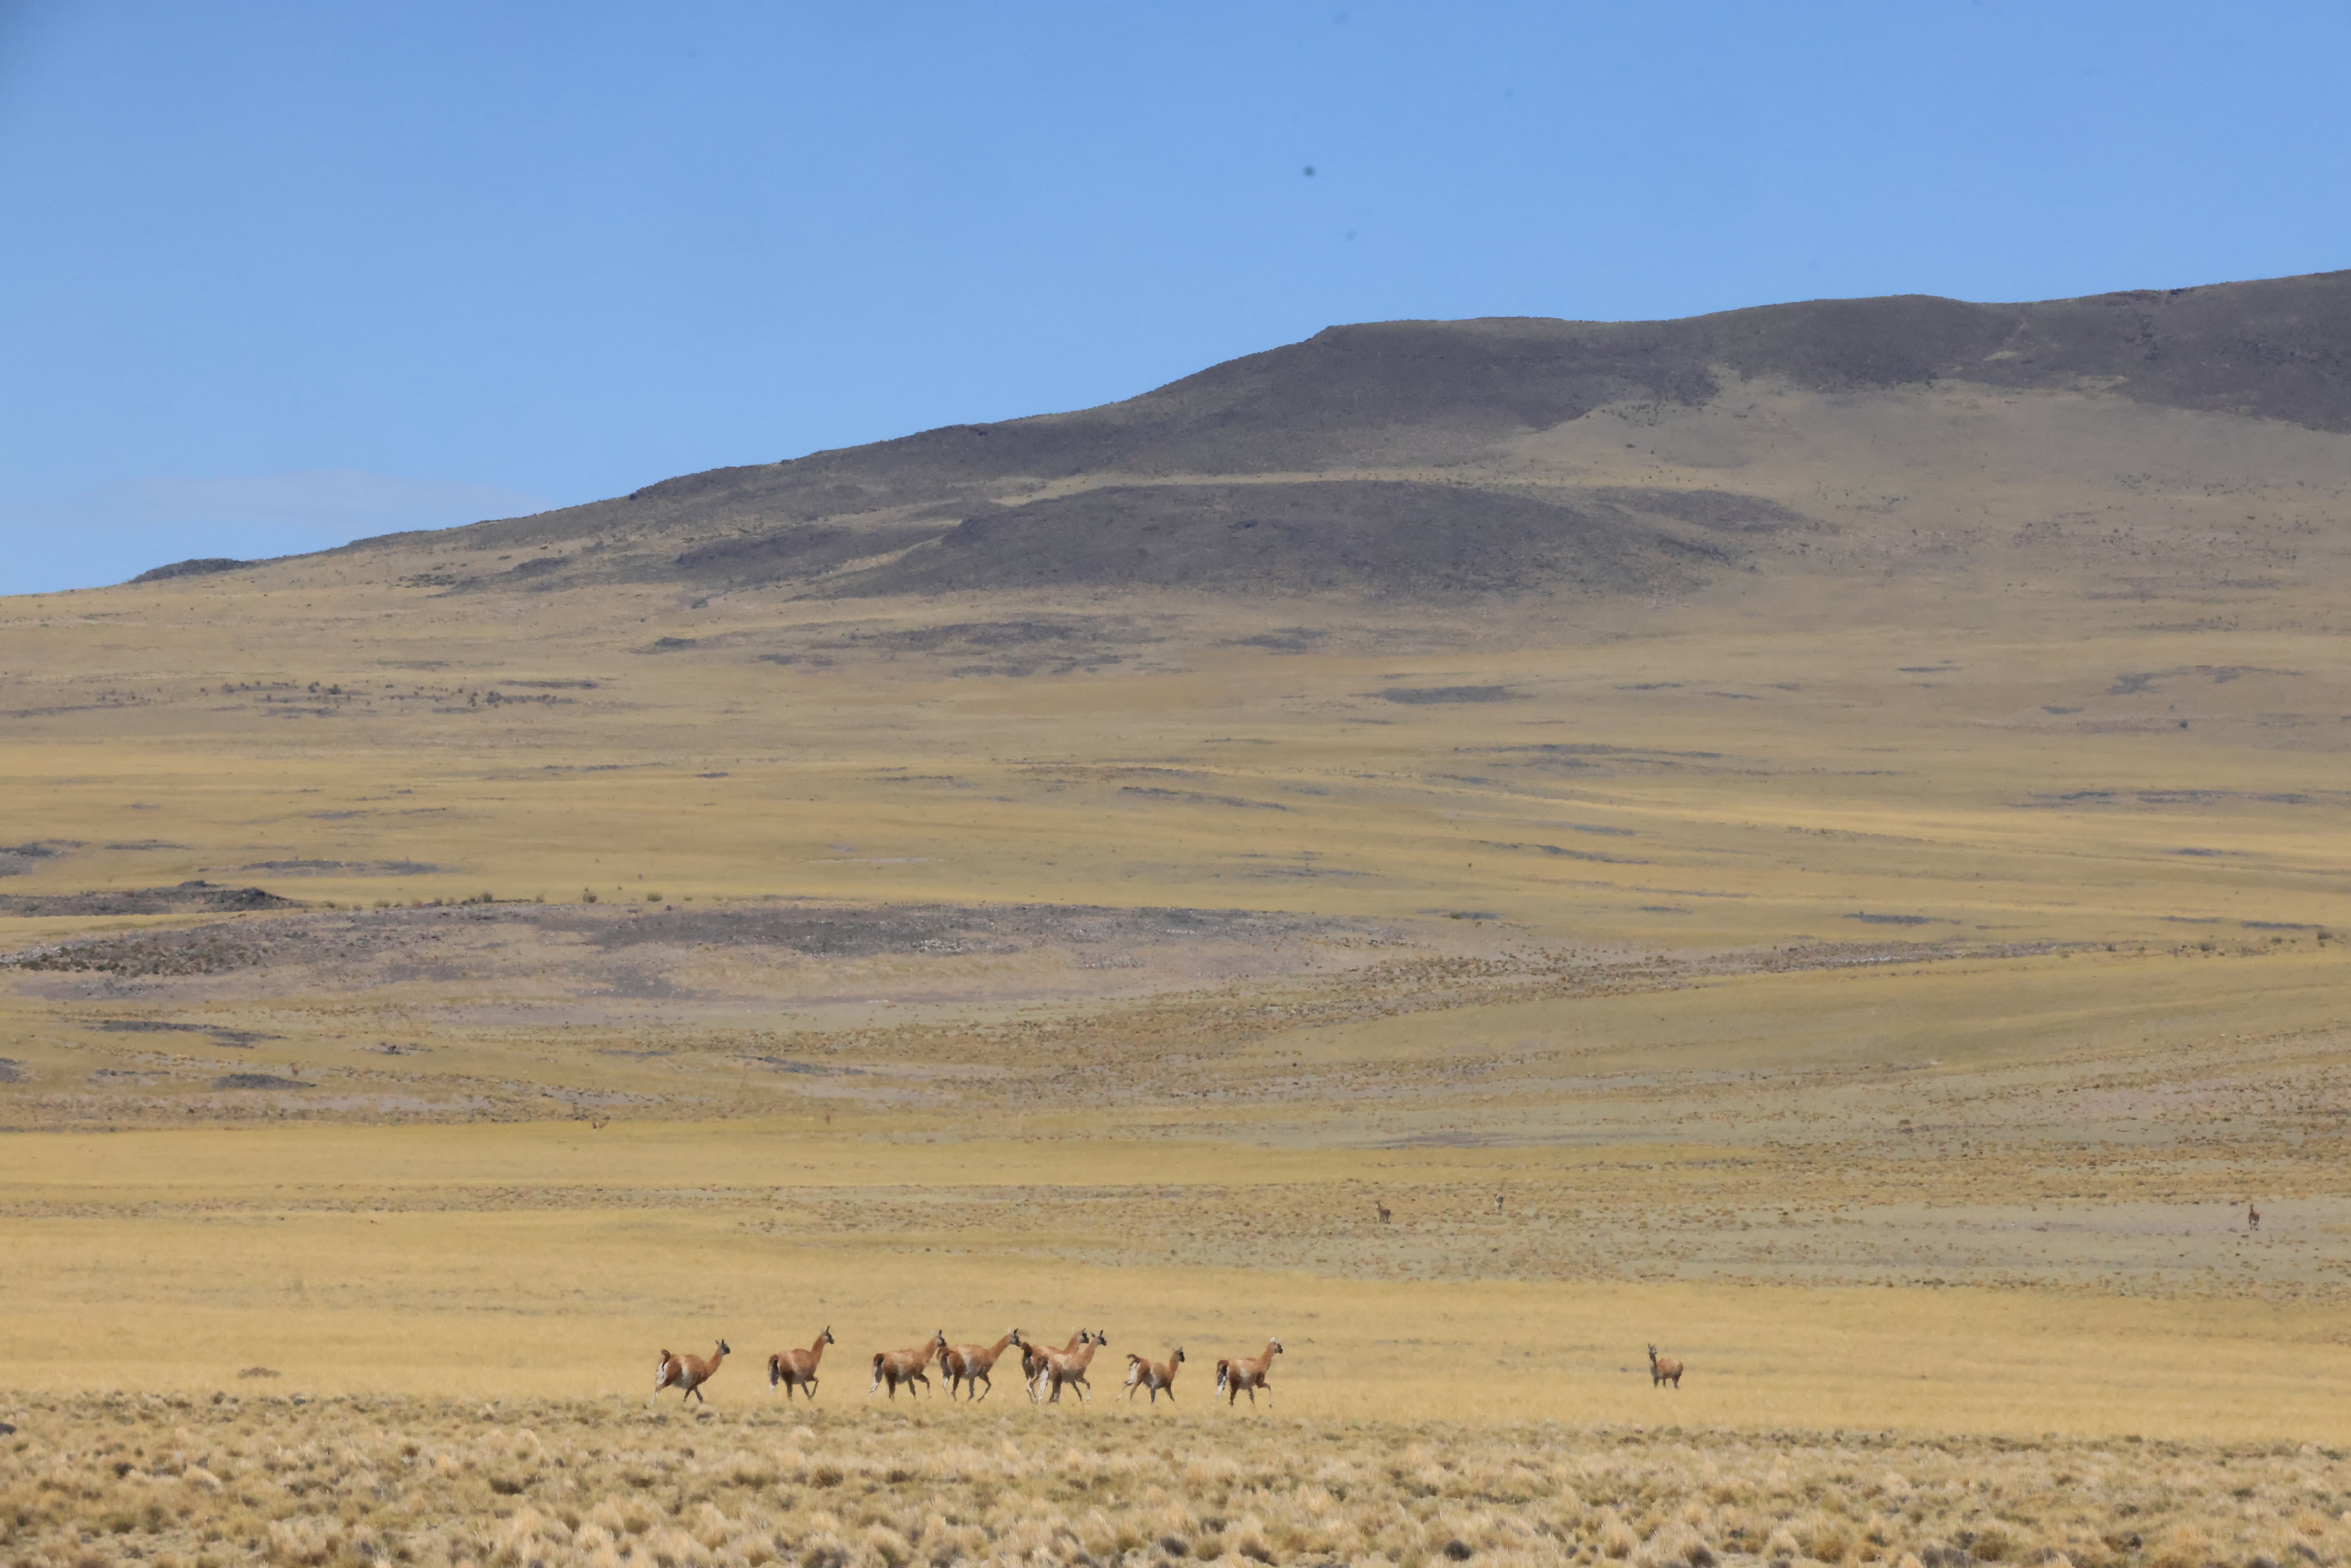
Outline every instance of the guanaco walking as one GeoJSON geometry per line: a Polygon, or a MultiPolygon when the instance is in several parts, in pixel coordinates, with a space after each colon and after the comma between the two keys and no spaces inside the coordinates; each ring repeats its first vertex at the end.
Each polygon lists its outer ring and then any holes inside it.
{"type": "Polygon", "coordinates": [[[674,1354],[664,1348],[659,1354],[653,1396],[670,1387],[677,1387],[698,1401],[706,1404],[701,1386],[716,1372],[731,1347],[722,1339],[716,1343],[716,1354],[707,1360],[689,1354],[674,1354]]]}
{"type": "Polygon", "coordinates": [[[789,1403],[796,1387],[813,1401],[818,1383],[818,1370],[825,1347],[836,1342],[828,1325],[809,1349],[779,1351],[768,1358],[771,1389],[780,1383],[784,1386],[789,1403]]]}
{"type": "Polygon", "coordinates": [[[1247,1392],[1254,1406],[1256,1391],[1263,1389],[1270,1405],[1270,1372],[1274,1357],[1285,1353],[1280,1340],[1269,1340],[1265,1352],[1256,1357],[1236,1357],[1219,1363],[1219,1389],[1227,1395],[1228,1406],[1235,1402],[1239,1394],[1247,1392]]]}
{"type": "MultiPolygon", "coordinates": [[[[1045,1357],[1052,1352],[1052,1347],[1027,1341],[1020,1341],[1022,1365],[1022,1379],[1024,1385],[1033,1384],[1045,1364],[1045,1357]]],[[[1090,1336],[1082,1329],[1072,1335],[1060,1352],[1065,1354],[1072,1353],[1090,1336]]]]}
{"type": "Polygon", "coordinates": [[[1685,1364],[1678,1359],[1669,1357],[1660,1358],[1655,1344],[1650,1344],[1647,1349],[1654,1387],[1669,1383],[1677,1390],[1685,1364]]]}
{"type": "Polygon", "coordinates": [[[1023,1343],[1017,1328],[1013,1328],[992,1345],[967,1344],[950,1345],[940,1353],[940,1363],[948,1378],[951,1399],[960,1384],[967,1399],[982,1398],[992,1390],[991,1369],[1008,1346],[1023,1343]]]}
{"type": "Polygon", "coordinates": [[[881,1390],[886,1383],[890,1398],[893,1400],[898,1387],[903,1384],[909,1385],[918,1384],[927,1392],[932,1386],[925,1370],[935,1354],[945,1345],[944,1333],[939,1331],[933,1340],[919,1346],[894,1352],[874,1352],[872,1357],[872,1381],[868,1394],[881,1390]]]}
{"type": "Polygon", "coordinates": [[[1086,1373],[1097,1350],[1107,1345],[1106,1333],[1081,1330],[1078,1348],[1072,1352],[1044,1351],[1041,1366],[1029,1385],[1033,1403],[1047,1403],[1047,1389],[1050,1390],[1050,1402],[1058,1402],[1063,1387],[1075,1387],[1082,1403],[1087,1399],[1090,1386],[1086,1373]]]}
{"type": "Polygon", "coordinates": [[[1182,1346],[1174,1347],[1168,1360],[1164,1363],[1155,1363],[1131,1352],[1128,1356],[1128,1369],[1124,1385],[1126,1400],[1131,1403],[1133,1394],[1139,1388],[1148,1390],[1153,1405],[1161,1392],[1165,1392],[1172,1403],[1174,1399],[1173,1386],[1178,1367],[1187,1359],[1182,1346]]]}

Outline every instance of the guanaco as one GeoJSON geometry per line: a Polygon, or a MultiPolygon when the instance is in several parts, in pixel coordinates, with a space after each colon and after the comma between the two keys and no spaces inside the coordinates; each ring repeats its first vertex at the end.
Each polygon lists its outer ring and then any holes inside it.
{"type": "Polygon", "coordinates": [[[961,1344],[949,1346],[940,1354],[940,1363],[948,1378],[951,1399],[959,1385],[963,1385],[967,1399],[984,1398],[992,1389],[991,1371],[994,1364],[1008,1345],[1022,1344],[1018,1328],[1010,1329],[993,1345],[961,1344]]]}
{"type": "Polygon", "coordinates": [[[2257,1207],[2249,1203],[2247,1219],[2249,1230],[2257,1231],[2260,1227],[2261,1216],[2257,1207]]]}
{"type": "Polygon", "coordinates": [[[1080,1331],[1080,1344],[1074,1352],[1046,1352],[1043,1364],[1030,1385],[1032,1402],[1048,1403],[1045,1392],[1050,1385],[1051,1402],[1057,1402],[1064,1386],[1075,1386],[1082,1403],[1088,1396],[1087,1370],[1096,1351],[1108,1343],[1105,1333],[1080,1331]]]}
{"type": "Polygon", "coordinates": [[[1382,1199],[1375,1197],[1374,1202],[1378,1218],[1381,1223],[1390,1223],[1392,1217],[1392,1212],[1382,1199]]]}
{"type": "Polygon", "coordinates": [[[1669,1383],[1677,1390],[1685,1365],[1678,1358],[1660,1357],[1655,1345],[1651,1344],[1647,1347],[1654,1387],[1669,1383]]]}
{"type": "Polygon", "coordinates": [[[779,1384],[784,1386],[789,1403],[796,1388],[804,1392],[812,1403],[818,1383],[818,1370],[825,1347],[836,1342],[828,1324],[809,1349],[782,1351],[770,1355],[768,1364],[771,1389],[779,1384]]]}
{"type": "Polygon", "coordinates": [[[1127,1355],[1128,1368],[1124,1385],[1126,1400],[1131,1403],[1133,1394],[1140,1388],[1148,1390],[1154,1405],[1159,1393],[1165,1392],[1173,1403],[1173,1387],[1178,1366],[1187,1359],[1181,1345],[1174,1348],[1168,1361],[1157,1364],[1132,1352],[1127,1355]]]}
{"type": "MultiPolygon", "coordinates": [[[[1033,1384],[1045,1364],[1045,1357],[1052,1352],[1051,1347],[1023,1341],[1020,1343],[1024,1385],[1033,1384]]],[[[1061,1353],[1066,1354],[1074,1352],[1087,1337],[1086,1331],[1081,1330],[1071,1335],[1061,1353]]]]}
{"type": "Polygon", "coordinates": [[[1254,1406],[1256,1391],[1263,1388],[1270,1404],[1270,1371],[1274,1357],[1285,1353],[1279,1339],[1269,1340],[1266,1350],[1256,1358],[1238,1357],[1220,1363],[1220,1387],[1227,1395],[1229,1406],[1242,1392],[1248,1393],[1254,1406]]]}
{"type": "Polygon", "coordinates": [[[705,1359],[688,1354],[675,1354],[665,1349],[659,1354],[653,1396],[671,1386],[682,1389],[682,1396],[690,1395],[706,1405],[706,1399],[701,1392],[702,1385],[716,1374],[731,1347],[721,1338],[713,1356],[705,1359]]]}
{"type": "Polygon", "coordinates": [[[945,1344],[943,1331],[920,1346],[894,1352],[875,1352],[872,1357],[872,1382],[869,1388],[869,1396],[887,1385],[890,1397],[893,1400],[899,1385],[919,1383],[926,1392],[932,1386],[925,1371],[935,1353],[945,1344]]]}

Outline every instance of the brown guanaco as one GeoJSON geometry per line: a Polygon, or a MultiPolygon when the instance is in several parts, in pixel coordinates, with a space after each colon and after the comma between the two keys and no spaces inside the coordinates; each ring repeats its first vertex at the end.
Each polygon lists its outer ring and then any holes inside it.
{"type": "Polygon", "coordinates": [[[701,1391],[702,1385],[716,1372],[731,1347],[722,1339],[717,1342],[714,1355],[706,1359],[688,1354],[675,1354],[665,1349],[661,1352],[657,1365],[654,1396],[667,1388],[674,1387],[705,1404],[706,1400],[701,1391]]]}
{"type": "Polygon", "coordinates": [[[1235,1402],[1239,1394],[1247,1392],[1254,1406],[1256,1391],[1263,1388],[1270,1404],[1270,1371],[1274,1357],[1285,1353],[1279,1339],[1269,1340],[1265,1352],[1256,1357],[1238,1357],[1219,1362],[1219,1390],[1227,1394],[1228,1406],[1235,1402]]]}
{"type": "Polygon", "coordinates": [[[771,1389],[779,1384],[784,1386],[789,1403],[796,1388],[804,1392],[812,1402],[818,1383],[818,1369],[825,1347],[836,1342],[828,1325],[807,1350],[787,1350],[771,1354],[768,1364],[771,1389]]]}
{"type": "Polygon", "coordinates": [[[894,1352],[875,1352],[872,1358],[872,1382],[869,1388],[869,1396],[886,1385],[893,1401],[900,1385],[920,1384],[926,1391],[932,1386],[925,1370],[936,1351],[945,1345],[944,1333],[940,1331],[933,1340],[919,1346],[894,1352]]]}
{"type": "Polygon", "coordinates": [[[967,1399],[982,1398],[992,1389],[991,1373],[993,1365],[1009,1345],[1022,1343],[1018,1328],[1013,1328],[992,1345],[964,1344],[947,1346],[940,1354],[940,1363],[949,1380],[949,1393],[952,1399],[959,1384],[963,1385],[967,1399]]]}
{"type": "Polygon", "coordinates": [[[1080,1330],[1078,1349],[1069,1352],[1045,1352],[1041,1366],[1030,1385],[1032,1402],[1049,1403],[1046,1391],[1050,1387],[1050,1402],[1057,1402],[1063,1388],[1075,1386],[1082,1402],[1088,1397],[1087,1370],[1097,1350],[1107,1345],[1106,1333],[1080,1330]]]}
{"type": "Polygon", "coordinates": [[[1173,1387],[1178,1368],[1186,1359],[1185,1350],[1179,1345],[1172,1350],[1169,1359],[1163,1363],[1155,1363],[1133,1352],[1128,1354],[1128,1368],[1124,1385],[1126,1400],[1131,1403],[1133,1394],[1139,1389],[1148,1389],[1153,1405],[1161,1392],[1166,1393],[1172,1403],[1174,1398],[1173,1387]]]}

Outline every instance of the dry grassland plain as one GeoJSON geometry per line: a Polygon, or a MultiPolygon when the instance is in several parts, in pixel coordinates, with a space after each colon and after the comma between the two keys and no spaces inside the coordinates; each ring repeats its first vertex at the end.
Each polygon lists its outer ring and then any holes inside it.
{"type": "Polygon", "coordinates": [[[14,1562],[808,1563],[1550,1561],[2334,1565],[2345,1558],[2351,1437],[2351,1071],[2340,507],[2345,438],[2097,401],[1959,391],[1841,405],[1808,393],[1579,421],[1512,449],[1511,484],[1740,485],[1824,522],[1687,593],[1441,602],[1159,592],[866,598],[639,586],[453,588],[511,564],[455,535],[166,583],[0,602],[0,1557],[14,1562]],[[872,1352],[1013,1328],[1051,1342],[1103,1330],[1091,1400],[1032,1410],[1011,1375],[978,1407],[867,1397],[872,1352]],[[735,1349],[692,1411],[646,1403],[657,1348],[702,1353],[735,1349]],[[1214,1362],[1280,1336],[1271,1407],[1214,1399],[1214,1362]],[[817,1406],[784,1406],[764,1360],[834,1330],[817,1406]],[[1187,1351],[1174,1407],[1118,1398],[1125,1355],[1187,1351]],[[1650,1385],[1649,1343],[1689,1365],[1679,1390],[1650,1385]]]}

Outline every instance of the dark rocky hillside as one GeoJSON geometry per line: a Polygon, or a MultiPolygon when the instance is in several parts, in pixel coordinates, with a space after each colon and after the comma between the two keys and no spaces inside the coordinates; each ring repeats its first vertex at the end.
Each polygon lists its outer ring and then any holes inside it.
{"type": "Polygon", "coordinates": [[[1107,486],[990,511],[965,521],[927,548],[848,579],[835,591],[854,595],[983,589],[1126,586],[1290,592],[1347,589],[1412,597],[1484,593],[1557,585],[1601,592],[1671,591],[1694,585],[1705,567],[1728,565],[1743,557],[1744,535],[1806,524],[1799,516],[1758,497],[1616,489],[1581,496],[1573,506],[1458,486],[1329,479],[1318,482],[1107,486]]]}
{"type": "MultiPolygon", "coordinates": [[[[558,589],[586,580],[654,580],[714,590],[805,581],[812,591],[857,594],[1062,584],[1455,591],[1571,583],[1599,591],[1668,586],[1738,553],[1709,525],[1603,499],[1562,505],[1506,493],[1477,464],[1502,441],[1627,402],[1694,408],[1748,377],[1840,395],[1956,381],[2004,389],[2088,388],[2131,402],[2351,432],[2351,271],[2031,304],[1974,304],[1924,296],[1786,304],[1665,322],[1590,323],[1520,319],[1336,326],[1306,341],[1227,362],[1125,402],[1076,413],[938,429],[871,445],[674,478],[612,500],[453,531],[480,549],[542,553],[504,571],[432,584],[455,590],[558,589]],[[1361,471],[1437,465],[1460,470],[1460,486],[1364,483],[1361,471]],[[1251,495],[1200,480],[1302,476],[1251,495]],[[1102,488],[1030,500],[1040,487],[1096,478],[1102,488]]],[[[347,547],[360,554],[416,537],[392,536],[347,547]]]]}

